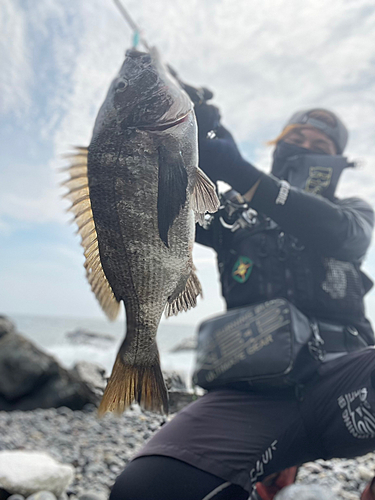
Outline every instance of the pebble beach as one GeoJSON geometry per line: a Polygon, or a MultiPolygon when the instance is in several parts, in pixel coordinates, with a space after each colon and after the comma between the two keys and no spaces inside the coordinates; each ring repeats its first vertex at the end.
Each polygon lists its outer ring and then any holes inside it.
{"type": "MultiPolygon", "coordinates": [[[[73,411],[64,407],[53,409],[26,411],[0,412],[0,450],[21,450],[44,451],[60,462],[74,466],[74,479],[60,499],[78,500],[86,498],[89,493],[98,499],[106,499],[115,480],[126,464],[152,435],[156,431],[166,422],[166,418],[152,413],[141,412],[137,406],[120,417],[109,414],[99,420],[94,405],[89,405],[82,411],[73,411]]],[[[321,460],[306,464],[299,469],[298,481],[305,484],[317,484],[327,487],[341,499],[350,500],[358,500],[362,490],[375,473],[375,455],[370,454],[356,459],[325,461],[321,460]]]]}

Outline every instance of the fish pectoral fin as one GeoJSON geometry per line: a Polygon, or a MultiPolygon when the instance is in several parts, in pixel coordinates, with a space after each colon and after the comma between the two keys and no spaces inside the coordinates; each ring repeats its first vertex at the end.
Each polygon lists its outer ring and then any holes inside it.
{"type": "Polygon", "coordinates": [[[175,293],[171,297],[166,306],[165,311],[165,316],[168,317],[175,315],[182,311],[186,311],[196,306],[197,302],[197,298],[199,295],[203,296],[202,292],[202,288],[199,280],[195,272],[195,269],[192,269],[191,273],[187,281],[184,289],[179,293],[179,287],[177,287],[175,293]]]}
{"type": "Polygon", "coordinates": [[[184,164],[182,156],[180,151],[174,152],[161,145],[158,149],[159,154],[158,169],[158,195],[157,202],[158,220],[159,236],[168,248],[168,232],[178,214],[183,206],[186,202],[186,194],[188,182],[187,172],[184,164]]]}
{"type": "Polygon", "coordinates": [[[191,207],[194,211],[196,215],[196,219],[202,226],[204,219],[204,214],[208,212],[212,213],[217,211],[219,207],[219,201],[214,184],[212,182],[204,172],[199,168],[197,168],[197,173],[195,185],[191,197],[191,207]]]}
{"type": "Polygon", "coordinates": [[[132,403],[137,402],[145,410],[168,414],[168,395],[160,365],[159,354],[155,345],[155,355],[153,360],[151,359],[148,364],[131,365],[124,362],[121,358],[120,353],[117,356],[109,379],[100,404],[98,410],[98,416],[102,416],[107,412],[113,412],[119,415],[129,408],[132,403]]]}

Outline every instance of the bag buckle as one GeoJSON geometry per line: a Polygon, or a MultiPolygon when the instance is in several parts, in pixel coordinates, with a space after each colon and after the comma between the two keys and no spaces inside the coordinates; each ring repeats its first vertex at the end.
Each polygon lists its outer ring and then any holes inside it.
{"type": "Polygon", "coordinates": [[[308,348],[310,352],[314,359],[321,362],[324,360],[326,353],[323,348],[324,344],[324,341],[320,335],[318,325],[316,321],[310,321],[310,325],[312,332],[312,337],[308,344],[308,348]]]}

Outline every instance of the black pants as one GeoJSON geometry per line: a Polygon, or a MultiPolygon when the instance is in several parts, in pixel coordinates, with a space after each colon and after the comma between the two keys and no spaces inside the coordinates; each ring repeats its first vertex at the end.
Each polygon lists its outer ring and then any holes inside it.
{"type": "MultiPolygon", "coordinates": [[[[139,453],[138,457],[156,455],[173,458],[220,479],[220,484],[212,483],[213,488],[228,483],[239,486],[250,493],[255,482],[260,481],[266,476],[291,466],[322,458],[344,457],[348,458],[365,454],[375,449],[375,348],[368,348],[323,365],[318,376],[304,388],[302,394],[296,395],[293,390],[282,390],[265,392],[225,390],[212,391],[183,410],[158,432],[139,453]]],[[[131,470],[141,466],[142,459],[137,458],[125,471],[118,481],[122,491],[126,491],[126,483],[131,476],[131,470]]],[[[141,497],[121,497],[117,483],[114,489],[116,500],[137,500],[141,497]]],[[[163,492],[154,490],[155,500],[166,500],[163,492]]],[[[202,500],[204,492],[200,491],[195,495],[191,495],[189,500],[202,500]]],[[[172,480],[178,483],[179,473],[175,472],[172,480]]],[[[166,464],[160,466],[166,470],[166,464]]]]}
{"type": "Polygon", "coordinates": [[[145,456],[137,459],[130,463],[116,481],[111,493],[110,500],[248,500],[248,493],[239,486],[224,481],[220,478],[196,468],[188,464],[172,458],[161,456],[145,456]]]}

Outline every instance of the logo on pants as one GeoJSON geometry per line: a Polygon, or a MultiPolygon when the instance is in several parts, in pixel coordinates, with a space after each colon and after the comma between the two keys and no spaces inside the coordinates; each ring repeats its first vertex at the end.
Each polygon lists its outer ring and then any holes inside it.
{"type": "Polygon", "coordinates": [[[372,411],[370,403],[367,400],[368,392],[367,388],[363,388],[356,391],[351,392],[341,396],[338,399],[338,403],[342,411],[342,416],[345,424],[348,430],[356,439],[375,438],[375,416],[372,411]]]}

